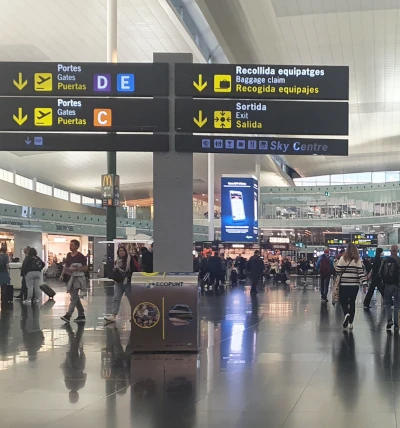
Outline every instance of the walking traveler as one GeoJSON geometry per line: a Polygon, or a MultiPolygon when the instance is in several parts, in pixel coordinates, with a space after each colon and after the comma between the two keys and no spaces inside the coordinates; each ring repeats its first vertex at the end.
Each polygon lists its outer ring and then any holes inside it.
{"type": "Polygon", "coordinates": [[[381,248],[377,248],[375,257],[372,262],[372,269],[370,274],[371,280],[366,296],[364,300],[364,309],[369,309],[373,294],[376,287],[381,294],[384,298],[384,289],[382,280],[379,275],[379,271],[381,266],[383,249],[381,248]]]}
{"type": "Polygon", "coordinates": [[[379,274],[384,284],[384,301],[387,320],[387,325],[386,329],[389,330],[394,326],[395,330],[399,332],[399,322],[398,318],[399,304],[400,271],[400,259],[398,256],[399,249],[397,245],[392,245],[390,251],[391,255],[383,259],[379,272],[379,274]],[[393,315],[391,306],[393,301],[394,306],[393,315]]]}
{"type": "Polygon", "coordinates": [[[328,295],[330,279],[334,272],[334,264],[332,259],[329,254],[329,249],[325,249],[324,254],[319,257],[316,264],[316,269],[320,276],[320,283],[321,303],[328,303],[327,293],[328,295]]]}
{"type": "Polygon", "coordinates": [[[27,288],[27,298],[23,302],[23,304],[30,304],[34,303],[39,304],[41,295],[40,285],[41,279],[41,272],[44,268],[45,264],[38,256],[35,248],[29,248],[28,253],[23,262],[21,269],[21,274],[25,279],[26,284],[27,288]]]}
{"type": "Polygon", "coordinates": [[[9,273],[9,258],[7,254],[7,246],[2,243],[0,250],[0,275],[1,297],[1,304],[13,303],[13,288],[10,284],[11,279],[9,273]]]}
{"type": "MultiPolygon", "coordinates": [[[[27,298],[27,289],[25,277],[22,273],[22,270],[21,273],[21,279],[22,277],[21,283],[21,287],[20,294],[17,296],[14,297],[17,299],[22,299],[22,301],[26,300],[27,298]]],[[[28,252],[30,248],[28,245],[26,248],[24,248],[23,252],[25,256],[24,261],[28,253],[28,252]]]]}
{"type": "Polygon", "coordinates": [[[70,251],[67,255],[66,262],[59,280],[63,281],[65,276],[68,275],[69,279],[67,283],[67,292],[70,293],[70,304],[67,312],[61,319],[68,324],[76,307],[78,311],[78,316],[74,321],[78,323],[81,322],[86,322],[85,313],[80,297],[80,292],[86,292],[86,280],[85,273],[88,269],[87,263],[87,259],[83,254],[79,252],[80,242],[74,239],[70,241],[70,251]]]}
{"type": "Polygon", "coordinates": [[[115,267],[113,271],[114,287],[114,296],[112,308],[112,314],[103,318],[108,322],[116,322],[116,319],[124,292],[130,303],[131,301],[131,281],[132,273],[138,271],[137,267],[134,260],[128,253],[126,248],[121,245],[118,249],[117,258],[115,262],[115,267]]]}
{"type": "Polygon", "coordinates": [[[300,261],[299,266],[301,270],[303,275],[303,279],[304,285],[306,285],[307,279],[307,275],[310,268],[310,265],[308,260],[305,257],[300,261]]]}
{"type": "Polygon", "coordinates": [[[271,263],[270,275],[271,274],[273,278],[274,281],[276,278],[276,276],[278,272],[279,268],[279,264],[277,259],[275,258],[274,257],[271,263]]]}
{"type": "Polygon", "coordinates": [[[219,291],[219,287],[220,281],[223,271],[221,258],[218,255],[216,251],[208,260],[207,266],[207,270],[210,275],[209,284],[212,286],[215,280],[215,291],[219,291]]]}
{"type": "Polygon", "coordinates": [[[141,262],[141,271],[147,273],[153,273],[153,253],[149,251],[150,250],[146,247],[141,247],[140,251],[141,253],[140,264],[141,262]]]}
{"type": "Polygon", "coordinates": [[[264,270],[264,263],[260,256],[260,251],[256,249],[253,256],[249,260],[247,268],[251,282],[251,294],[253,295],[258,294],[257,287],[258,282],[262,279],[263,274],[264,270]]]}
{"type": "Polygon", "coordinates": [[[363,265],[357,248],[354,244],[350,243],[344,254],[337,263],[335,269],[340,276],[339,291],[339,300],[343,310],[344,316],[343,327],[345,330],[348,326],[352,330],[355,313],[355,302],[359,290],[360,284],[366,285],[366,279],[364,273],[363,265]]]}
{"type": "Polygon", "coordinates": [[[221,265],[222,269],[221,278],[221,282],[223,285],[226,281],[227,271],[227,261],[224,254],[221,254],[220,259],[221,257],[221,265]]]}
{"type": "Polygon", "coordinates": [[[291,260],[288,258],[287,258],[283,261],[282,265],[283,269],[286,279],[286,283],[289,284],[290,284],[290,273],[292,266],[291,260]]]}

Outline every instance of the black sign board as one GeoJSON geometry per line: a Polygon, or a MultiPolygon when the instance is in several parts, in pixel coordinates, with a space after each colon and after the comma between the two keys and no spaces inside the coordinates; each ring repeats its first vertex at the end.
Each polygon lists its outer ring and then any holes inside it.
{"type": "Polygon", "coordinates": [[[168,131],[169,127],[168,116],[168,99],[128,99],[106,98],[101,99],[89,98],[33,98],[13,97],[11,98],[0,98],[0,131],[77,131],[82,132],[87,131],[112,132],[159,132],[168,131]]]}
{"type": "Polygon", "coordinates": [[[377,235],[372,233],[366,233],[368,234],[360,233],[355,233],[357,234],[352,234],[352,243],[360,247],[364,247],[377,246],[378,242],[377,235]]]}
{"type": "Polygon", "coordinates": [[[208,100],[176,99],[176,130],[180,132],[253,134],[314,135],[348,135],[349,112],[347,102],[310,102],[276,101],[223,100],[208,100]]]}
{"type": "Polygon", "coordinates": [[[255,137],[248,137],[226,136],[216,137],[192,135],[177,135],[175,138],[175,147],[176,151],[184,152],[199,153],[256,154],[298,155],[348,156],[348,140],[332,139],[317,139],[305,138],[301,139],[289,138],[255,137]]]}
{"type": "Polygon", "coordinates": [[[272,245],[272,249],[275,250],[284,250],[288,251],[289,249],[289,244],[287,243],[275,243],[273,244],[272,245]]]}
{"type": "Polygon", "coordinates": [[[109,96],[122,97],[168,96],[169,78],[168,65],[160,63],[55,63],[48,62],[38,63],[0,62],[0,96],[39,96],[43,97],[54,96],[64,97],[69,96],[111,97],[109,96]]]}
{"type": "Polygon", "coordinates": [[[84,134],[76,133],[27,133],[29,132],[8,133],[4,132],[0,134],[0,151],[60,151],[111,151],[136,152],[158,152],[169,151],[169,139],[168,135],[160,134],[92,134],[88,133],[84,134]]]}
{"type": "Polygon", "coordinates": [[[102,207],[116,207],[120,205],[120,179],[119,175],[111,174],[106,174],[101,176],[101,187],[102,207]]]}
{"type": "Polygon", "coordinates": [[[352,242],[351,241],[351,234],[325,234],[325,244],[330,246],[334,245],[335,246],[343,246],[347,245],[352,242]]]}
{"type": "Polygon", "coordinates": [[[318,66],[258,65],[184,64],[176,64],[176,83],[175,92],[177,96],[188,96],[202,98],[238,98],[316,100],[349,100],[349,68],[345,66],[318,66]]]}

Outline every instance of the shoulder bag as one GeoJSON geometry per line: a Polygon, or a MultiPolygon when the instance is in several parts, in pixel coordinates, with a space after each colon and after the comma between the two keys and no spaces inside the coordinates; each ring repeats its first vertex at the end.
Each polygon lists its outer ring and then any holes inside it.
{"type": "Polygon", "coordinates": [[[340,297],[340,284],[342,276],[346,270],[349,265],[351,264],[352,260],[351,260],[341,273],[337,275],[334,281],[332,292],[332,304],[334,305],[339,301],[340,297]]]}

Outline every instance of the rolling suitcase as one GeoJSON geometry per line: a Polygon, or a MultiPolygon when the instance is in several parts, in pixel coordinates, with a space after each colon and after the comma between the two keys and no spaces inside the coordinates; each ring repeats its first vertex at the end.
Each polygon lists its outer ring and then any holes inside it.
{"type": "Polygon", "coordinates": [[[4,305],[10,303],[12,303],[14,298],[14,287],[10,284],[6,285],[1,285],[1,304],[4,305]]]}
{"type": "Polygon", "coordinates": [[[41,290],[51,299],[53,299],[56,294],[56,293],[50,286],[46,284],[42,284],[40,287],[41,290]]]}

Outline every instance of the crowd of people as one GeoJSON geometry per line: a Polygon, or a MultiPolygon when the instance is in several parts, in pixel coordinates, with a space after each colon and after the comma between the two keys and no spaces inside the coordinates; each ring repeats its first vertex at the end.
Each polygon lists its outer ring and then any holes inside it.
{"type": "MultiPolygon", "coordinates": [[[[41,303],[42,291],[52,297],[56,294],[47,284],[41,284],[43,271],[45,264],[38,255],[36,249],[28,246],[24,250],[24,258],[21,269],[21,290],[19,295],[14,297],[14,291],[9,272],[9,258],[6,245],[1,245],[0,250],[0,269],[1,305],[13,303],[14,298],[20,299],[24,305],[32,305],[41,303]]],[[[130,254],[125,246],[119,246],[110,278],[114,280],[114,295],[111,314],[105,317],[106,323],[115,322],[120,307],[121,299],[125,293],[130,301],[130,288],[132,273],[137,272],[153,273],[153,245],[149,248],[144,246],[130,254]]],[[[70,323],[75,309],[78,314],[74,321],[78,323],[86,322],[85,312],[81,300],[87,289],[87,282],[89,278],[88,265],[88,258],[79,251],[80,243],[77,239],[72,239],[70,243],[70,250],[64,261],[59,280],[65,283],[66,289],[70,296],[70,302],[67,312],[60,318],[66,323],[70,323]]]]}
{"type": "Polygon", "coordinates": [[[390,256],[383,257],[383,248],[377,248],[375,257],[372,261],[368,256],[362,261],[357,247],[353,244],[349,244],[347,248],[341,250],[336,258],[330,256],[328,248],[318,259],[316,268],[319,275],[321,298],[323,305],[328,302],[327,296],[330,282],[332,281],[333,294],[333,303],[340,303],[344,314],[343,328],[348,328],[352,329],[356,310],[356,299],[362,285],[367,292],[363,302],[364,310],[369,310],[371,302],[375,289],[382,295],[387,321],[387,331],[394,327],[397,332],[399,327],[398,313],[399,309],[400,271],[400,259],[398,255],[399,249],[397,245],[391,245],[390,256]]]}
{"type": "MultiPolygon", "coordinates": [[[[328,303],[328,291],[332,288],[332,303],[340,303],[344,314],[343,328],[352,328],[356,309],[356,300],[361,284],[367,292],[364,301],[364,309],[369,310],[372,297],[376,288],[383,297],[387,319],[387,329],[399,329],[398,315],[400,298],[400,262],[397,245],[392,245],[390,257],[382,257],[384,251],[379,247],[373,260],[368,257],[362,260],[357,247],[350,243],[347,248],[340,251],[337,257],[332,257],[328,249],[316,260],[315,269],[319,276],[319,284],[322,305],[328,303]]],[[[276,280],[279,276],[283,276],[282,281],[290,283],[290,272],[297,264],[306,286],[308,273],[314,268],[314,262],[302,257],[295,265],[289,257],[275,257],[265,260],[261,257],[260,251],[256,250],[248,260],[240,254],[235,259],[216,252],[204,255],[193,256],[193,271],[199,273],[199,281],[202,288],[214,288],[218,293],[222,284],[238,285],[240,281],[248,280],[251,285],[251,295],[258,294],[257,286],[265,278],[272,278],[276,280]]],[[[106,323],[114,323],[118,314],[124,293],[130,301],[132,274],[136,272],[153,273],[153,248],[141,247],[138,252],[130,252],[125,246],[119,246],[110,278],[114,280],[114,294],[111,314],[105,317],[106,323]]],[[[67,312],[61,319],[69,324],[73,313],[77,309],[77,317],[74,321],[81,324],[86,321],[84,308],[81,301],[81,295],[85,293],[88,276],[88,258],[79,252],[80,242],[74,238],[70,243],[70,250],[64,263],[60,278],[66,285],[67,291],[70,295],[70,302],[67,312]]],[[[34,248],[27,247],[24,251],[25,255],[21,270],[22,283],[20,295],[15,298],[20,298],[25,305],[38,304],[41,300],[41,291],[48,292],[41,283],[41,273],[45,266],[34,248]]],[[[9,259],[6,246],[2,245],[0,249],[0,279],[2,304],[9,303],[14,299],[13,288],[10,284],[9,268],[9,259]]]]}
{"type": "Polygon", "coordinates": [[[255,250],[254,255],[247,260],[243,255],[239,255],[234,259],[230,257],[225,258],[223,253],[219,255],[217,252],[209,252],[204,255],[200,253],[198,256],[193,256],[193,271],[199,273],[199,280],[202,288],[214,288],[216,292],[220,291],[221,284],[227,284],[235,286],[240,282],[249,278],[251,283],[251,294],[257,294],[257,289],[256,285],[264,278],[273,278],[275,281],[280,275],[283,282],[290,281],[290,272],[293,266],[292,262],[289,257],[280,259],[276,257],[270,261],[264,261],[259,250],[255,250]]]}

